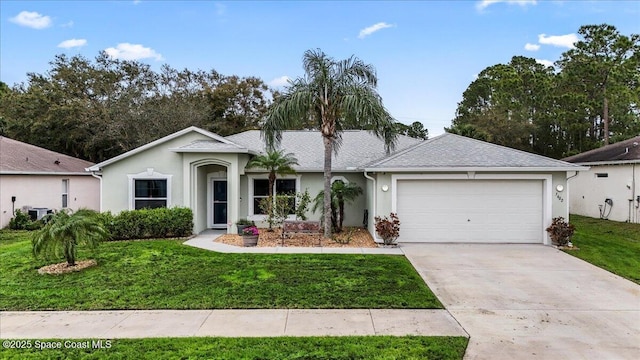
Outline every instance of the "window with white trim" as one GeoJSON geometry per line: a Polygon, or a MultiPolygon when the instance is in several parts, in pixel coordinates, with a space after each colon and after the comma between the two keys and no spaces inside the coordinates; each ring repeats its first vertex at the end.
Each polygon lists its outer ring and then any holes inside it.
{"type": "MultiPolygon", "coordinates": [[[[260,178],[254,178],[251,185],[252,187],[252,215],[267,215],[259,206],[262,199],[268,198],[269,183],[268,179],[260,178]]],[[[297,187],[297,178],[285,178],[283,179],[276,179],[274,187],[274,196],[281,195],[288,197],[289,199],[291,209],[290,214],[295,214],[295,203],[297,187]]]]}
{"type": "Polygon", "coordinates": [[[69,179],[62,179],[62,208],[67,208],[68,206],[69,183],[69,179]]]}
{"type": "Polygon", "coordinates": [[[135,209],[167,207],[168,203],[168,183],[167,179],[133,179],[134,196],[133,201],[133,208],[135,209]]]}

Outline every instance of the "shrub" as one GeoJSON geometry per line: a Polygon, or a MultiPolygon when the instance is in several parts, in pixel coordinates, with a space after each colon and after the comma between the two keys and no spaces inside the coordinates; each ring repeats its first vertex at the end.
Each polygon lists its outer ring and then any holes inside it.
{"type": "Polygon", "coordinates": [[[106,227],[110,232],[113,239],[120,240],[133,239],[156,238],[184,237],[192,234],[193,226],[193,212],[188,208],[173,207],[175,208],[165,208],[147,209],[123,211],[116,216],[108,212],[101,214],[101,218],[106,227]]]}
{"type": "Polygon", "coordinates": [[[570,240],[573,235],[575,230],[575,226],[569,223],[562,217],[557,217],[552,220],[552,224],[545,230],[548,232],[553,244],[560,246],[566,246],[570,240]]]}
{"type": "Polygon", "coordinates": [[[298,192],[296,195],[296,201],[297,205],[295,209],[296,218],[299,220],[307,220],[306,214],[308,211],[311,200],[310,195],[307,188],[304,192],[298,192]]]}
{"type": "Polygon", "coordinates": [[[44,224],[41,220],[35,221],[31,220],[31,219],[27,212],[23,212],[20,210],[16,210],[13,218],[11,218],[9,224],[9,228],[13,230],[36,230],[42,228],[44,224]]]}
{"type": "Polygon", "coordinates": [[[386,216],[382,218],[378,216],[374,218],[376,223],[375,224],[376,231],[380,236],[382,238],[385,245],[391,245],[396,241],[399,236],[400,226],[400,222],[398,216],[394,213],[390,213],[390,217],[386,217],[386,216]]]}

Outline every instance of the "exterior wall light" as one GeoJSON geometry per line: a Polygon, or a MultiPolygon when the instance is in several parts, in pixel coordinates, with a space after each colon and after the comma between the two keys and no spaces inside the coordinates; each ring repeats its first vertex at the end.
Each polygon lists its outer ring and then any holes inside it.
{"type": "Polygon", "coordinates": [[[389,190],[389,186],[387,185],[383,185],[381,188],[381,189],[383,192],[387,192],[389,190]]]}
{"type": "Polygon", "coordinates": [[[562,192],[564,189],[563,185],[558,185],[557,184],[556,189],[558,192],[562,192]]]}

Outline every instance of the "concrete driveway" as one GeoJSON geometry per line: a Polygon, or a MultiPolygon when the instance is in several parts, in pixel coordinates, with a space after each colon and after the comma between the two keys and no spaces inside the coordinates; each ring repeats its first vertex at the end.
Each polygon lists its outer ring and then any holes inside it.
{"type": "Polygon", "coordinates": [[[536,245],[415,244],[402,244],[403,251],[426,282],[454,317],[471,336],[465,359],[640,359],[640,286],[548,246],[536,245]]]}

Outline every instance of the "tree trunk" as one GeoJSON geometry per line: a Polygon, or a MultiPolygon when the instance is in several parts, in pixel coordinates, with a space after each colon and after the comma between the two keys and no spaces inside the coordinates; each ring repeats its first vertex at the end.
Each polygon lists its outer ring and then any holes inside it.
{"type": "Polygon", "coordinates": [[[271,201],[268,208],[269,226],[268,230],[273,232],[272,224],[273,226],[273,221],[272,221],[274,214],[273,215],[275,198],[273,195],[274,195],[274,186],[276,179],[276,175],[274,171],[269,172],[268,180],[269,182],[268,197],[271,201]]]}
{"type": "Polygon", "coordinates": [[[344,213],[344,200],[339,195],[338,200],[338,205],[339,209],[336,230],[337,233],[342,232],[344,213]]]}
{"type": "Polygon", "coordinates": [[[332,234],[331,223],[332,214],[331,209],[331,176],[333,143],[332,138],[323,135],[324,147],[324,197],[323,201],[324,225],[324,238],[330,238],[332,234]]]}
{"type": "Polygon", "coordinates": [[[609,143],[609,114],[608,99],[605,91],[605,93],[603,107],[603,116],[604,138],[604,145],[608,145],[609,143]]]}

